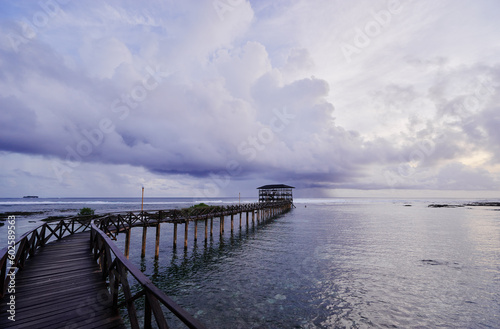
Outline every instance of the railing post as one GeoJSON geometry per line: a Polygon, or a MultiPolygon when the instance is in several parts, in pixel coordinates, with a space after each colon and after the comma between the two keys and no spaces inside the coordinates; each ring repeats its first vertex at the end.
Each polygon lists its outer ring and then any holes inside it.
{"type": "Polygon", "coordinates": [[[151,313],[151,307],[147,293],[144,296],[145,301],[144,320],[144,328],[147,329],[152,328],[151,313]]]}
{"type": "Polygon", "coordinates": [[[6,277],[7,271],[6,273],[7,265],[7,254],[8,256],[7,252],[2,258],[0,261],[1,266],[0,269],[0,298],[3,298],[7,290],[7,286],[6,282],[11,279],[7,278],[6,277]]]}
{"type": "Polygon", "coordinates": [[[49,224],[45,224],[42,226],[41,233],[41,247],[45,246],[45,237],[46,229],[46,225],[47,225],[49,224]]]}

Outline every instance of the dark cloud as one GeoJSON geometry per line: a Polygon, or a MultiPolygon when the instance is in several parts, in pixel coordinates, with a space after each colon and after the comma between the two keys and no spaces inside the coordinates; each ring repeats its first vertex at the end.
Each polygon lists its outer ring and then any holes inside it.
{"type": "MultiPolygon", "coordinates": [[[[222,17],[209,5],[177,4],[171,9],[159,4],[125,5],[114,1],[91,8],[77,3],[67,7],[36,35],[14,49],[8,36],[23,33],[15,19],[0,22],[0,108],[0,151],[46,157],[54,160],[59,171],[56,176],[68,179],[80,164],[129,165],[163,177],[189,176],[208,180],[229,175],[232,181],[263,179],[287,182],[309,188],[460,188],[493,188],[496,183],[494,171],[459,163],[478,150],[500,159],[498,100],[499,68],[484,64],[452,66],[453,61],[444,56],[424,58],[417,54],[404,60],[406,66],[400,70],[419,70],[429,75],[424,82],[413,81],[400,72],[385,72],[382,65],[365,74],[371,78],[358,85],[348,82],[356,99],[349,99],[356,106],[345,106],[347,96],[333,89],[336,73],[315,76],[309,72],[319,73],[317,52],[298,43],[282,44],[276,48],[257,38],[248,38],[249,30],[255,20],[252,4],[244,1],[222,17]],[[333,116],[362,118],[370,124],[370,134],[361,125],[347,128],[333,116]]],[[[360,67],[376,61],[373,57],[360,67]]]]}

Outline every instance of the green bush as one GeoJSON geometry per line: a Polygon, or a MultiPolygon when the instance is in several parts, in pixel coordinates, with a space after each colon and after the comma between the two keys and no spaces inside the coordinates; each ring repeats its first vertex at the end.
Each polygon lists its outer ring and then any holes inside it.
{"type": "Polygon", "coordinates": [[[86,207],[83,208],[79,210],[81,211],[78,214],[78,216],[93,216],[94,214],[94,210],[90,208],[86,207]]]}
{"type": "Polygon", "coordinates": [[[201,204],[194,205],[189,208],[198,208],[205,207],[209,207],[208,205],[204,203],[199,203],[201,204]]]}

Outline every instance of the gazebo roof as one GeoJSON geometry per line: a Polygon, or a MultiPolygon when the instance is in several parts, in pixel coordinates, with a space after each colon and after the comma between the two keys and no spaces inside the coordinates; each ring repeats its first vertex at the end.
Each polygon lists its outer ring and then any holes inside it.
{"type": "Polygon", "coordinates": [[[273,184],[271,185],[266,185],[256,188],[259,189],[270,189],[287,188],[296,188],[294,187],[282,184],[273,184]]]}

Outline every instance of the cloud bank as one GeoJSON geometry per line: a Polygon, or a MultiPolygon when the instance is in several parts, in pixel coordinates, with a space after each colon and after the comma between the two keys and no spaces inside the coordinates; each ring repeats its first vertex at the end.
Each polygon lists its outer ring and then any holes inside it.
{"type": "Polygon", "coordinates": [[[391,1],[363,2],[348,6],[327,1],[268,4],[256,1],[172,2],[97,2],[89,6],[77,2],[50,0],[28,5],[10,1],[2,2],[0,30],[0,160],[6,169],[0,177],[5,196],[41,185],[49,194],[58,191],[78,195],[78,189],[85,180],[83,193],[117,195],[137,183],[152,186],[158,195],[227,195],[268,182],[284,182],[320,195],[336,189],[374,189],[497,190],[499,181],[500,125],[499,93],[500,67],[495,57],[500,47],[491,34],[499,25],[490,13],[499,6],[486,1],[469,2],[391,1]]]}

